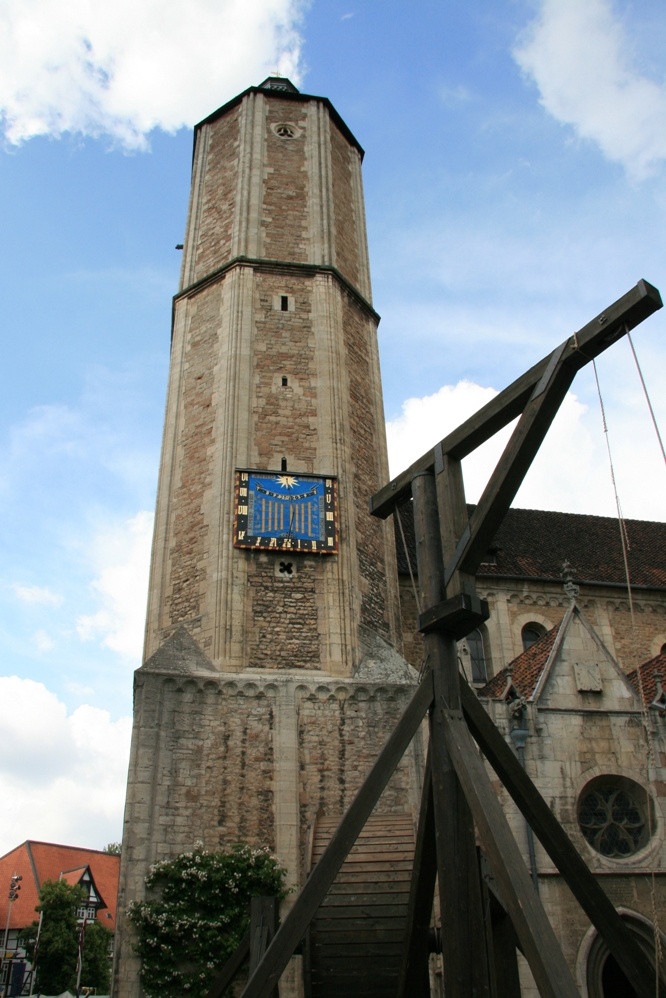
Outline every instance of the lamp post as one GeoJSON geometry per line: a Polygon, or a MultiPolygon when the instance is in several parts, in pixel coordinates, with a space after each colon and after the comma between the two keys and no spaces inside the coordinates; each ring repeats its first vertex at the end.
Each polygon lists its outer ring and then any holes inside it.
{"type": "Polygon", "coordinates": [[[8,902],[7,917],[4,938],[2,961],[3,977],[2,994],[4,998],[9,994],[9,966],[4,966],[8,963],[7,956],[7,951],[11,912],[13,902],[18,899],[18,892],[21,888],[20,883],[22,876],[15,873],[11,878],[8,895],[8,902]]]}

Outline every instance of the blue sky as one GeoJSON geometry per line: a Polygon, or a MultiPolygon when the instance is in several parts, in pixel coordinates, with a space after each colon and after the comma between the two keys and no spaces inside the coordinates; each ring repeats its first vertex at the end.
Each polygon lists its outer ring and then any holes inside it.
{"type": "MultiPolygon", "coordinates": [[[[189,187],[193,123],[277,69],[305,92],[328,96],[366,150],[364,177],[375,307],[383,317],[379,335],[392,466],[395,472],[643,277],[666,290],[666,11],[658,0],[500,0],[496,2],[285,0],[119,0],[113,5],[3,0],[0,18],[0,208],[3,225],[4,364],[0,408],[0,545],[0,703],[0,785],[7,818],[0,829],[0,853],[29,837],[96,847],[119,838],[130,723],[132,672],[140,662],[147,565],[167,373],[172,293],[176,290],[189,187]]],[[[590,369],[581,374],[518,500],[518,505],[614,515],[614,500],[594,378],[590,369]]],[[[663,520],[666,472],[628,346],[621,342],[598,365],[623,514],[663,520]]],[[[634,341],[660,425],[664,423],[665,318],[660,312],[635,331],[634,341]]],[[[488,454],[465,471],[469,498],[475,499],[494,456],[488,454]]]]}

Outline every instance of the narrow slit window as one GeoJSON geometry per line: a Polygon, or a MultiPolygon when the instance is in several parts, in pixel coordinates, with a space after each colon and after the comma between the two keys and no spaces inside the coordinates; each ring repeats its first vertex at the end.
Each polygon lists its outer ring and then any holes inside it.
{"type": "Polygon", "coordinates": [[[281,311],[285,312],[289,310],[289,299],[287,295],[282,295],[280,299],[280,307],[281,311]]]}

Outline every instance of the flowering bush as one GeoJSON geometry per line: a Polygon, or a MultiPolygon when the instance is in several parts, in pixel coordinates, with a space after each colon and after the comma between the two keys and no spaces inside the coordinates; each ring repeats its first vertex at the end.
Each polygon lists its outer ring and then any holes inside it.
{"type": "Polygon", "coordinates": [[[284,883],[285,871],[267,849],[254,849],[239,843],[227,852],[207,852],[198,842],[194,849],[171,860],[156,863],[150,870],[146,880],[148,899],[142,902],[130,902],[128,913],[138,931],[137,951],[142,961],[141,977],[147,998],[182,998],[183,994],[203,998],[217,973],[237,947],[249,923],[249,903],[252,896],[274,896],[282,899],[286,893],[284,883]]]}

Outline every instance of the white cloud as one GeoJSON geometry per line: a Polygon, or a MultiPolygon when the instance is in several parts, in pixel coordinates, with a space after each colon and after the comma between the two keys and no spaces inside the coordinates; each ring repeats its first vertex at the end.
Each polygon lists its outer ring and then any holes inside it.
{"type": "Polygon", "coordinates": [[[62,605],[63,597],[59,594],[54,593],[46,587],[32,586],[25,586],[18,584],[13,584],[12,588],[20,601],[29,604],[38,604],[57,607],[62,605]]]}
{"type": "MultiPolygon", "coordinates": [[[[513,503],[519,507],[615,516],[616,510],[607,452],[598,409],[590,409],[569,391],[513,503]]],[[[454,386],[446,385],[430,396],[409,399],[404,403],[401,415],[386,424],[391,476],[397,475],[498,393],[493,389],[463,381],[454,386]]],[[[662,462],[653,463],[658,456],[657,444],[647,428],[645,416],[626,409],[611,430],[611,444],[623,515],[628,518],[663,519],[663,491],[666,485],[662,462]],[[636,470],[650,468],[654,489],[645,490],[645,475],[636,470]]],[[[463,467],[467,502],[478,501],[510,435],[511,427],[507,427],[466,459],[463,467]]]]}
{"type": "Polygon", "coordinates": [[[128,717],[112,721],[108,712],[84,704],[68,715],[65,705],[41,683],[13,676],[0,677],[0,700],[5,708],[0,734],[0,792],[3,802],[3,820],[0,832],[0,855],[29,838],[100,848],[110,841],[120,840],[132,720],[128,717]]]}
{"type": "Polygon", "coordinates": [[[100,605],[94,614],[80,616],[75,624],[81,641],[97,640],[126,659],[135,661],[140,659],[146,610],[150,548],[152,533],[152,513],[142,512],[127,521],[104,527],[93,540],[90,553],[97,575],[92,584],[92,590],[100,605]]]}
{"type": "Polygon", "coordinates": [[[6,0],[0,25],[0,105],[6,138],[15,144],[37,135],[59,136],[68,131],[93,136],[108,135],[127,148],[141,148],[153,127],[171,131],[194,122],[239,91],[276,70],[299,82],[300,40],[297,28],[304,0],[137,0],[91,4],[84,0],[72,0],[64,5],[45,0],[6,0]]]}
{"type": "Polygon", "coordinates": [[[44,653],[51,651],[55,646],[55,642],[51,636],[44,630],[40,628],[33,636],[33,642],[38,651],[44,653]]]}
{"type": "Polygon", "coordinates": [[[632,45],[629,33],[608,0],[542,0],[538,16],[525,33],[513,54],[522,70],[536,82],[545,109],[559,122],[572,126],[580,137],[595,142],[607,158],[623,165],[629,174],[638,179],[650,174],[666,157],[666,86],[643,75],[632,57],[632,45]]]}

